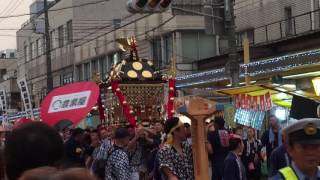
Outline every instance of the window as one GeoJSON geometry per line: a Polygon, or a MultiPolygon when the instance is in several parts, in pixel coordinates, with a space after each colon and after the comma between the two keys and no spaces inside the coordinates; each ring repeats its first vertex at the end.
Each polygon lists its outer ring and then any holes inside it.
{"type": "Polygon", "coordinates": [[[32,43],[31,44],[31,50],[30,54],[32,55],[30,55],[32,60],[33,59],[36,57],[36,43],[34,42],[32,43]]]}
{"type": "Polygon", "coordinates": [[[92,70],[91,68],[91,72],[95,74],[96,73],[99,71],[98,68],[98,63],[97,62],[99,61],[96,60],[94,60],[90,63],[92,63],[91,66],[92,70]]]}
{"type": "Polygon", "coordinates": [[[59,47],[60,48],[64,46],[64,31],[63,26],[60,26],[58,29],[58,39],[59,45],[58,43],[59,47]]]}
{"type": "Polygon", "coordinates": [[[117,52],[115,52],[112,56],[112,60],[113,64],[116,64],[121,61],[122,55],[121,53],[117,52]]]}
{"type": "Polygon", "coordinates": [[[185,60],[187,60],[184,62],[190,63],[194,61],[198,60],[199,55],[199,51],[198,32],[184,32],[181,34],[182,40],[182,55],[185,60]]]}
{"type": "Polygon", "coordinates": [[[293,21],[292,16],[292,11],[291,7],[286,7],[285,10],[285,20],[286,18],[285,25],[285,32],[286,36],[292,35],[292,24],[293,26],[292,19],[293,21]]]}
{"type": "Polygon", "coordinates": [[[28,47],[26,44],[24,47],[24,58],[27,63],[29,61],[28,56],[29,52],[28,54],[28,47]]]}
{"type": "Polygon", "coordinates": [[[82,81],[83,79],[83,74],[82,65],[79,65],[77,66],[76,67],[77,81],[82,81]]]}
{"type": "Polygon", "coordinates": [[[35,55],[36,57],[39,56],[39,43],[40,39],[36,40],[36,45],[35,50],[36,54],[35,55]]]}
{"type": "Polygon", "coordinates": [[[57,48],[56,47],[56,41],[55,34],[55,30],[53,30],[50,32],[51,44],[51,49],[57,48]]]}
{"type": "Polygon", "coordinates": [[[11,57],[9,58],[15,58],[15,53],[13,52],[11,52],[9,56],[11,57]]]}
{"type": "Polygon", "coordinates": [[[73,32],[72,21],[71,20],[67,22],[67,42],[68,44],[72,43],[73,39],[73,32]]]}
{"type": "Polygon", "coordinates": [[[86,63],[85,65],[84,63],[84,80],[89,80],[90,78],[90,63],[86,63]]]}
{"type": "Polygon", "coordinates": [[[161,68],[162,52],[161,40],[160,39],[156,39],[152,42],[153,58],[155,67],[159,69],[161,68]]]}
{"type": "Polygon", "coordinates": [[[163,64],[166,65],[171,61],[173,49],[173,45],[172,36],[166,36],[168,37],[164,37],[165,52],[165,56],[163,64]]]}
{"type": "Polygon", "coordinates": [[[44,52],[44,39],[40,38],[42,39],[38,39],[37,41],[38,47],[38,56],[41,56],[44,52]]]}
{"type": "Polygon", "coordinates": [[[100,58],[99,57],[99,62],[100,72],[102,76],[103,78],[104,76],[107,72],[108,67],[107,66],[107,60],[104,56],[100,58]]]}
{"type": "Polygon", "coordinates": [[[61,75],[60,80],[61,78],[61,85],[64,85],[69,84],[73,82],[73,73],[69,73],[61,75]]]}
{"type": "Polygon", "coordinates": [[[120,28],[121,24],[121,19],[113,19],[113,25],[114,29],[116,29],[120,28]]]}
{"type": "Polygon", "coordinates": [[[198,60],[204,59],[215,56],[216,54],[216,40],[214,35],[207,35],[203,32],[183,32],[181,33],[182,43],[182,55],[181,55],[185,61],[185,63],[191,63],[198,60]]]}

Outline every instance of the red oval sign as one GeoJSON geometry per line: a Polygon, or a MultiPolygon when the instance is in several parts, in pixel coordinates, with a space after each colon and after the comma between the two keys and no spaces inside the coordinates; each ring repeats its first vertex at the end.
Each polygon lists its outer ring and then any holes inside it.
{"type": "Polygon", "coordinates": [[[50,92],[45,98],[41,105],[41,117],[43,121],[51,126],[53,126],[61,120],[69,120],[76,124],[77,124],[86,117],[86,115],[90,112],[92,108],[97,102],[99,94],[99,89],[98,85],[92,82],[76,82],[78,83],[69,84],[59,88],[57,88],[50,92]]]}

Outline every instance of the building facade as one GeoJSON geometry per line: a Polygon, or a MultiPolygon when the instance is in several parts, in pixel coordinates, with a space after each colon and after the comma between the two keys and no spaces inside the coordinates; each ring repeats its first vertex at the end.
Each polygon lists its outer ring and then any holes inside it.
{"type": "MultiPolygon", "coordinates": [[[[206,24],[204,16],[197,16],[188,11],[201,11],[203,9],[202,4],[202,0],[191,1],[176,1],[175,7],[189,10],[186,12],[181,10],[171,9],[163,13],[153,14],[130,14],[126,9],[126,4],[127,0],[109,1],[94,4],[88,0],[66,0],[62,1],[55,1],[50,4],[49,15],[51,42],[51,48],[52,68],[54,83],[54,87],[58,87],[70,83],[78,81],[90,81],[95,73],[99,72],[104,78],[111,66],[111,65],[122,59],[123,53],[116,42],[116,39],[121,38],[135,36],[137,40],[139,53],[139,57],[144,58],[153,59],[158,70],[167,70],[170,64],[171,58],[176,58],[178,65],[178,69],[182,72],[190,72],[197,69],[194,62],[214,56],[218,53],[217,36],[214,34],[205,34],[206,24]]],[[[45,96],[47,92],[46,87],[46,68],[45,45],[43,38],[43,34],[38,34],[34,32],[41,32],[43,14],[39,13],[24,24],[17,34],[18,41],[19,77],[26,77],[36,107],[39,107],[41,101],[45,96]]]]}
{"type": "Polygon", "coordinates": [[[8,49],[0,51],[1,57],[3,59],[16,59],[17,57],[17,50],[15,49],[8,49]]]}
{"type": "Polygon", "coordinates": [[[7,103],[7,109],[9,113],[12,113],[20,111],[22,106],[20,96],[20,94],[17,83],[17,73],[18,61],[16,57],[15,59],[15,54],[16,50],[5,50],[0,52],[5,55],[0,58],[0,91],[5,90],[6,95],[7,99],[6,101],[7,103]]]}
{"type": "MultiPolygon", "coordinates": [[[[235,0],[234,4],[236,29],[237,33],[238,59],[239,64],[243,64],[243,50],[242,43],[245,36],[248,37],[250,44],[250,59],[251,63],[247,66],[251,77],[255,81],[271,79],[273,77],[279,75],[284,77],[307,72],[314,72],[319,71],[318,50],[320,46],[319,39],[320,22],[319,17],[320,17],[319,0],[308,0],[304,1],[300,0],[235,0]]],[[[227,52],[210,58],[201,60],[197,62],[198,72],[188,75],[178,77],[178,86],[182,88],[204,87],[227,88],[230,82],[225,70],[225,66],[228,59],[227,52]]],[[[241,81],[244,81],[245,65],[240,65],[240,72],[241,81]]],[[[317,76],[312,74],[307,81],[304,81],[302,86],[310,88],[311,82],[310,78],[317,76]]]]}

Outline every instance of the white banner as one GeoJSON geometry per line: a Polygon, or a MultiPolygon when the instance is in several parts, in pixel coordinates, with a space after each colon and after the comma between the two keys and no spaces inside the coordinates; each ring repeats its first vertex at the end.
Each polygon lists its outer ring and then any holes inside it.
{"type": "Polygon", "coordinates": [[[0,103],[1,107],[0,107],[3,112],[6,113],[7,113],[7,104],[6,97],[6,93],[4,89],[0,90],[0,103]]]}
{"type": "Polygon", "coordinates": [[[0,109],[1,109],[4,122],[3,124],[6,129],[5,125],[6,127],[8,123],[8,121],[7,116],[8,118],[7,105],[7,98],[5,89],[1,89],[3,90],[0,90],[0,109]]]}
{"type": "Polygon", "coordinates": [[[89,100],[90,94],[91,96],[91,91],[84,91],[80,92],[68,94],[56,96],[53,97],[50,103],[48,113],[53,113],[71,110],[83,108],[87,107],[87,104],[89,100]]]}
{"type": "Polygon", "coordinates": [[[26,114],[27,112],[27,117],[32,118],[34,117],[33,113],[32,104],[29,91],[28,88],[27,83],[25,78],[18,80],[17,81],[21,94],[21,97],[23,101],[25,110],[26,114]]]}

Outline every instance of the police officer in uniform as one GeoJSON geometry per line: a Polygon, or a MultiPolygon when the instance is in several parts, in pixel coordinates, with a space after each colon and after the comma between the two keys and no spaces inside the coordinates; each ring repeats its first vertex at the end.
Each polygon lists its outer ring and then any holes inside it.
{"type": "Polygon", "coordinates": [[[320,170],[318,166],[320,162],[320,119],[312,119],[308,118],[306,119],[302,119],[290,125],[284,129],[286,136],[288,139],[287,151],[292,159],[290,166],[285,167],[279,170],[279,171],[276,175],[271,178],[274,180],[320,180],[320,170]]]}

